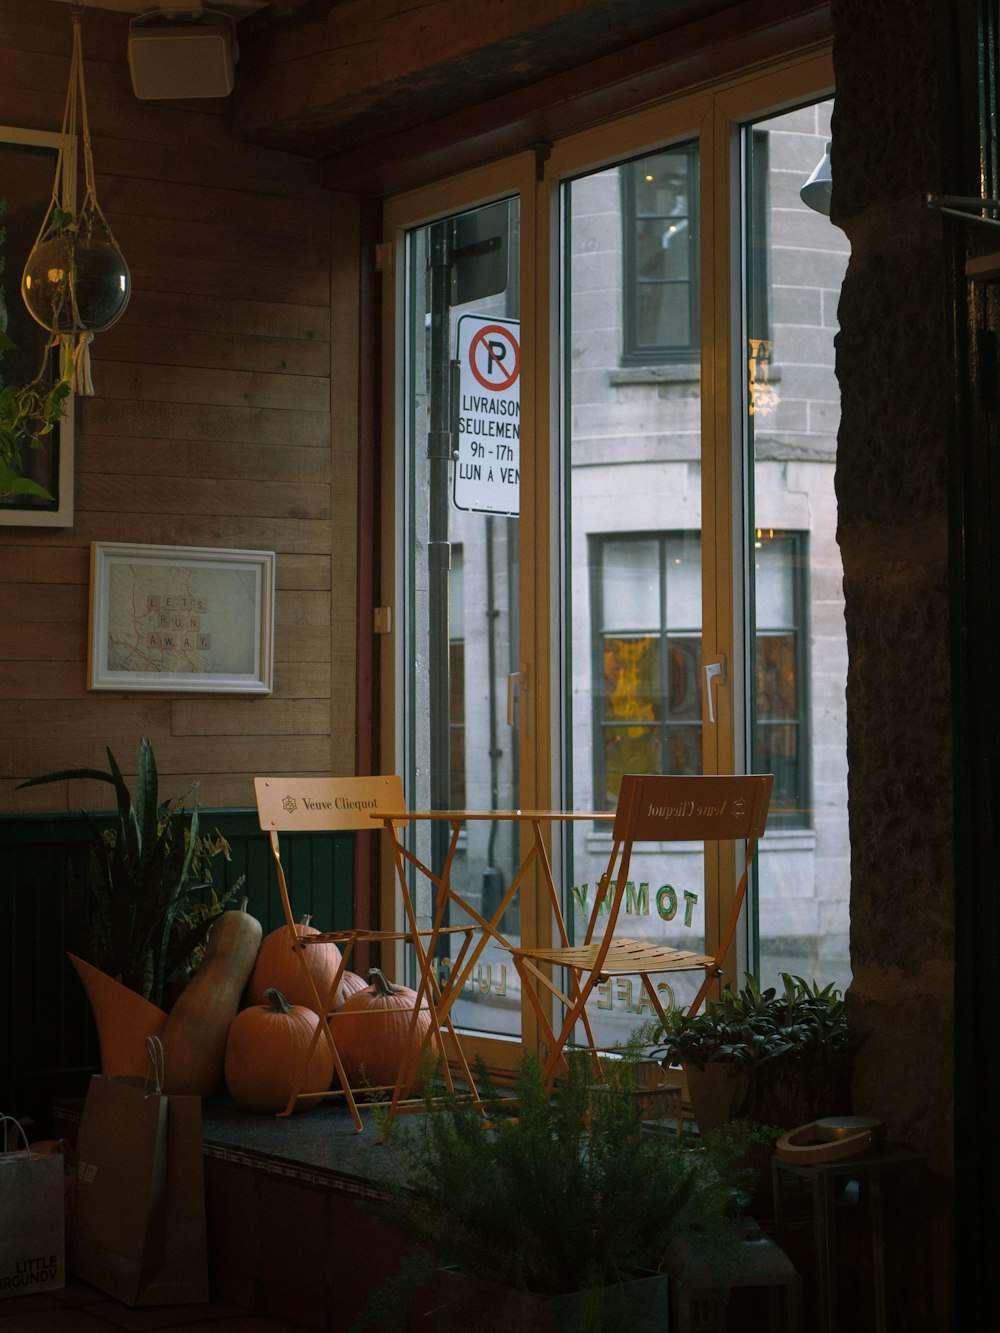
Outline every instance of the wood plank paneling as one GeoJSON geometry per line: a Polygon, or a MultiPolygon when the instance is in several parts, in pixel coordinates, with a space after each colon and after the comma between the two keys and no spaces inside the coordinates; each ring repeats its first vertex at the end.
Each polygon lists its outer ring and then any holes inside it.
{"type": "Polygon", "coordinates": [[[201,440],[191,441],[172,441],[169,451],[162,450],[162,441],[133,437],[105,437],[90,433],[77,442],[76,452],[78,471],[83,474],[101,472],[112,474],[129,473],[135,476],[183,478],[201,473],[213,477],[239,477],[247,481],[289,481],[301,484],[326,484],[331,480],[331,460],[328,452],[314,448],[298,448],[292,443],[280,448],[270,444],[230,443],[201,440]]]}
{"type": "Polygon", "coordinates": [[[297,306],[285,302],[267,302],[253,297],[252,293],[219,298],[187,293],[159,292],[133,286],[126,327],[174,329],[183,331],[231,333],[250,341],[269,337],[314,340],[320,345],[328,344],[330,336],[330,310],[316,306],[297,306]]]}
{"type": "MultiPolygon", "coordinates": [[[[98,196],[129,263],[133,284],[129,306],[115,328],[96,335],[92,348],[95,397],[76,401],[76,521],[64,529],[0,527],[0,689],[8,720],[0,750],[0,811],[107,809],[109,790],[96,783],[68,783],[16,791],[20,779],[59,767],[106,766],[105,745],[110,744],[127,775],[134,775],[140,735],[153,741],[163,792],[173,794],[198,779],[200,803],[252,807],[255,772],[351,772],[354,750],[353,680],[356,562],[349,536],[355,529],[356,432],[352,430],[356,331],[343,324],[357,298],[356,203],[325,190],[320,161],[232,139],[227,100],[140,102],[131,91],[126,58],[127,15],[87,9],[82,34],[98,196]],[[86,683],[90,543],[99,541],[262,549],[276,551],[275,690],[270,697],[135,691],[88,691],[86,683]],[[337,335],[349,360],[339,368],[336,453],[332,440],[333,274],[337,272],[337,335]],[[336,665],[336,729],[332,716],[336,665]]],[[[0,123],[53,130],[60,127],[69,69],[71,27],[68,7],[45,0],[0,0],[0,123]]]]}
{"type": "MultiPolygon", "coordinates": [[[[177,439],[242,441],[280,446],[286,443],[329,450],[330,441],[329,411],[293,411],[259,408],[189,404],[164,404],[133,399],[107,399],[99,395],[77,405],[85,433],[135,436],[170,441],[177,439]]],[[[100,344],[96,339],[93,356],[96,387],[100,388],[100,344]]]]}
{"type": "Polygon", "coordinates": [[[179,338],[159,327],[140,327],[132,318],[123,330],[120,324],[101,334],[102,364],[137,362],[153,365],[188,366],[194,360],[198,366],[231,370],[259,371],[304,376],[323,376],[329,369],[329,351],[324,342],[314,342],[306,338],[256,338],[216,332],[198,332],[182,325],[184,336],[179,338]]]}
{"type": "MultiPolygon", "coordinates": [[[[64,661],[83,662],[86,656],[86,640],[78,623],[71,624],[47,622],[42,633],[37,623],[10,621],[4,624],[2,639],[3,662],[11,662],[20,660],[57,662],[64,661]]],[[[39,584],[36,594],[39,598],[44,597],[44,585],[39,584]]],[[[1,585],[4,598],[8,590],[1,585]]],[[[18,700],[18,710],[25,700],[18,700]]]]}
{"type": "Polygon", "coordinates": [[[309,735],[329,729],[329,704],[321,700],[294,699],[290,700],[258,699],[250,710],[242,706],[243,700],[211,698],[191,698],[177,701],[172,706],[172,728],[174,736],[299,735],[309,735]]]}
{"type": "MultiPolygon", "coordinates": [[[[30,537],[23,545],[4,548],[2,559],[2,570],[4,581],[12,585],[19,583],[43,584],[56,583],[87,583],[89,576],[89,557],[86,551],[78,548],[65,549],[42,544],[31,544],[30,537]]],[[[5,635],[12,627],[10,623],[11,616],[6,616],[5,635]]]]}
{"type": "Polygon", "coordinates": [[[9,584],[4,589],[4,617],[16,623],[41,625],[45,626],[54,620],[60,623],[85,623],[87,612],[87,593],[84,586],[47,583],[41,592],[32,583],[9,584]]]}
{"type": "MultiPolygon", "coordinates": [[[[139,398],[145,401],[251,406],[289,411],[304,410],[322,414],[328,409],[329,377],[274,373],[234,371],[177,364],[165,365],[101,361],[101,398],[139,398]]],[[[170,338],[178,357],[181,350],[180,339],[170,338]]]]}
{"type": "Polygon", "coordinates": [[[257,299],[323,305],[328,302],[329,294],[317,280],[315,270],[285,266],[278,262],[272,250],[261,250],[256,264],[244,256],[224,253],[217,259],[206,257],[203,251],[185,249],[180,252],[141,248],[136,242],[146,228],[126,218],[120,227],[114,219],[115,231],[130,265],[133,281],[155,290],[224,297],[245,292],[257,299]]]}
{"type": "Polygon", "coordinates": [[[274,698],[285,698],[307,699],[314,698],[330,699],[332,691],[329,662],[320,663],[295,661],[293,662],[276,662],[275,667],[274,698]]]}
{"type": "Polygon", "coordinates": [[[330,598],[328,592],[299,590],[284,591],[280,590],[276,593],[275,617],[278,624],[285,626],[322,627],[330,625],[330,598]]]}
{"type": "MultiPolygon", "coordinates": [[[[330,548],[329,523],[325,520],[313,520],[217,515],[190,515],[174,512],[132,516],[127,524],[119,522],[121,516],[110,509],[78,512],[73,530],[52,529],[52,543],[69,543],[113,540],[145,542],[168,545],[199,545],[319,554],[328,553],[330,548]]],[[[10,529],[0,528],[0,550],[9,539],[10,529]]],[[[183,496],[183,483],[175,488],[179,496],[183,496]]]]}
{"type": "Polygon", "coordinates": [[[189,518],[200,515],[220,515],[323,519],[330,518],[330,489],[328,485],[272,482],[265,488],[255,481],[235,481],[224,478],[195,479],[190,477],[136,477],[118,473],[102,474],[79,473],[77,488],[77,502],[85,510],[102,509],[135,514],[162,511],[165,493],[173,489],[189,518]]]}
{"type": "MultiPolygon", "coordinates": [[[[300,198],[267,195],[240,187],[232,181],[192,185],[97,172],[97,186],[103,209],[114,217],[133,216],[176,220],[188,226],[203,224],[228,227],[231,233],[242,228],[246,216],[252,216],[256,224],[273,232],[273,240],[282,247],[301,238],[321,238],[328,223],[328,200],[324,197],[305,196],[300,198]]],[[[322,263],[322,248],[316,240],[317,262],[322,263]]]]}

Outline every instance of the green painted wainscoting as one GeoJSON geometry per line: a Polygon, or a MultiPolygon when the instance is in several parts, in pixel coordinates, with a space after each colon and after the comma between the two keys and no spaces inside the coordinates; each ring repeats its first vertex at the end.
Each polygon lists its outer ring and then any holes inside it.
{"type": "MultiPolygon", "coordinates": [[[[96,1031],[81,985],[66,958],[67,951],[80,953],[87,907],[86,884],[90,844],[86,823],[81,815],[0,816],[0,1112],[33,1119],[32,1137],[48,1136],[53,1098],[81,1096],[100,1061],[96,1031]]],[[[280,851],[295,915],[308,913],[322,929],[349,929],[353,919],[354,839],[351,833],[282,834],[280,851]]],[[[232,862],[217,859],[212,868],[217,888],[226,887],[243,873],[249,911],[261,921],[265,934],[284,922],[268,835],[260,829],[256,809],[199,809],[200,830],[222,832],[232,847],[232,862]]],[[[114,825],[114,814],[92,816],[98,824],[114,825]]]]}

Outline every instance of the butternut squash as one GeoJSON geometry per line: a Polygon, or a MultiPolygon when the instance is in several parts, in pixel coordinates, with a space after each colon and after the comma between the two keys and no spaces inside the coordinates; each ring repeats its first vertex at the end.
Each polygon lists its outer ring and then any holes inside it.
{"type": "Polygon", "coordinates": [[[161,1037],[164,1055],[165,1092],[210,1096],[218,1090],[223,1081],[226,1044],[229,1028],[238,1010],[241,997],[254,966],[263,934],[260,922],[245,911],[245,898],[240,909],[227,910],[218,916],[209,935],[204,959],[179,996],[168,1016],[161,1037]]]}

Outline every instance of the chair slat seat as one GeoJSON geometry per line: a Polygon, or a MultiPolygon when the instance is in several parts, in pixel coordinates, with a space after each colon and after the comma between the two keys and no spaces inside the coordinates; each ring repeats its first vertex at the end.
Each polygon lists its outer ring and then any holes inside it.
{"type": "Polygon", "coordinates": [[[713,966],[714,957],[634,939],[619,938],[612,943],[603,961],[600,957],[601,944],[544,948],[514,948],[511,952],[517,957],[530,959],[537,964],[556,964],[573,968],[592,969],[601,964],[599,975],[639,975],[649,972],[697,970],[713,966]]]}

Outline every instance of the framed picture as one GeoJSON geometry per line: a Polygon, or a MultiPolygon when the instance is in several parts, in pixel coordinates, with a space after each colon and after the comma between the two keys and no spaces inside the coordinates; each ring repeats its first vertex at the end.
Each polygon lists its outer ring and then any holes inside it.
{"type": "Polygon", "coordinates": [[[273,683],[273,624],[275,553],[214,548],[95,543],[91,547],[90,625],[88,676],[89,689],[125,691],[271,693],[273,683]]]}
{"type": "MultiPolygon", "coordinates": [[[[31,317],[20,294],[23,268],[34,245],[51,200],[59,150],[63,142],[61,134],[0,126],[0,327],[11,342],[0,347],[0,388],[30,384],[40,372],[45,382],[57,377],[61,352],[50,348],[50,334],[31,317]]],[[[73,522],[73,395],[69,395],[60,423],[39,441],[39,448],[23,447],[15,466],[20,473],[38,484],[49,495],[0,495],[0,526],[71,526],[73,522]]],[[[74,208],[76,143],[69,139],[64,148],[60,204],[69,211],[74,208]]]]}

